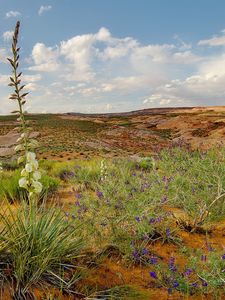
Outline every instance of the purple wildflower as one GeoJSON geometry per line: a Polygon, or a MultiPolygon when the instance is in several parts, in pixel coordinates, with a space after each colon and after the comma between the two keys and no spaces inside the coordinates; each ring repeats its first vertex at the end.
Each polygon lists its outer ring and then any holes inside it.
{"type": "Polygon", "coordinates": [[[149,222],[150,224],[154,224],[156,221],[156,219],[154,218],[150,218],[149,222]]]}
{"type": "Polygon", "coordinates": [[[157,264],[157,257],[151,257],[150,262],[150,264],[154,264],[153,265],[157,264]]]}
{"type": "Polygon", "coordinates": [[[185,272],[184,271],[184,276],[188,276],[194,271],[190,268],[187,268],[185,272]]]}
{"type": "Polygon", "coordinates": [[[166,236],[169,237],[170,237],[171,233],[171,232],[170,228],[166,228],[166,236]]]}
{"type": "Polygon", "coordinates": [[[97,191],[96,194],[99,199],[103,197],[103,192],[99,191],[97,191]]]}
{"type": "Polygon", "coordinates": [[[172,288],[168,288],[168,294],[172,294],[172,288]]]}
{"type": "Polygon", "coordinates": [[[202,255],[201,257],[201,261],[206,262],[206,255],[202,255]]]}
{"type": "Polygon", "coordinates": [[[135,219],[139,224],[140,221],[140,217],[136,216],[135,219]]]}
{"type": "Polygon", "coordinates": [[[142,251],[143,256],[144,255],[148,255],[149,251],[148,249],[144,248],[142,251]]]}
{"type": "Polygon", "coordinates": [[[204,279],[202,282],[202,286],[204,287],[208,286],[208,284],[204,279]]]}
{"type": "Polygon", "coordinates": [[[196,288],[198,287],[198,283],[197,282],[193,282],[191,285],[196,288]]]}
{"type": "Polygon", "coordinates": [[[139,260],[140,259],[140,255],[138,251],[137,250],[136,248],[133,252],[133,256],[135,260],[139,260]]]}
{"type": "Polygon", "coordinates": [[[156,272],[155,271],[151,271],[150,273],[149,271],[150,276],[154,279],[157,279],[158,278],[156,272]]]}
{"type": "Polygon", "coordinates": [[[225,260],[225,254],[223,254],[221,258],[223,260],[225,260]]]}
{"type": "Polygon", "coordinates": [[[81,206],[80,202],[78,201],[76,201],[75,204],[77,206],[81,206]]]}
{"type": "Polygon", "coordinates": [[[169,261],[169,265],[168,263],[169,267],[169,268],[172,272],[176,272],[177,270],[176,266],[175,265],[175,258],[173,257],[171,257],[169,261]]]}
{"type": "Polygon", "coordinates": [[[178,282],[174,282],[173,284],[173,288],[177,288],[179,285],[179,283],[178,282]]]}

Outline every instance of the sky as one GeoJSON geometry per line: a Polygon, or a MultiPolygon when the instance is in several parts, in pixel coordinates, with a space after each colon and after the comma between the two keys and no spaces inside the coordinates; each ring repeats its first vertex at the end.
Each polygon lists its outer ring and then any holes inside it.
{"type": "Polygon", "coordinates": [[[23,73],[22,79],[30,93],[27,99],[26,110],[30,112],[47,113],[72,112],[93,113],[120,112],[155,107],[172,107],[225,105],[225,0],[219,0],[63,0],[34,0],[0,0],[0,114],[8,114],[15,109],[15,103],[8,99],[11,89],[7,86],[11,72],[10,66],[6,59],[11,56],[11,39],[15,24],[17,20],[21,20],[21,29],[19,43],[21,48],[20,59],[20,69],[23,73]]]}

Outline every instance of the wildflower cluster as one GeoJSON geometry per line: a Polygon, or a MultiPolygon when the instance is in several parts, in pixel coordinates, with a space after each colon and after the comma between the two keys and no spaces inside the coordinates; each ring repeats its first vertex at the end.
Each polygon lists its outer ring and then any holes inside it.
{"type": "Polygon", "coordinates": [[[186,267],[183,271],[179,270],[177,263],[176,265],[175,257],[171,256],[168,262],[167,266],[163,266],[156,263],[154,263],[154,269],[149,272],[150,277],[156,281],[158,287],[167,287],[168,294],[172,294],[173,290],[177,290],[192,294],[193,293],[199,290],[205,292],[206,292],[206,288],[214,287],[215,288],[223,286],[224,282],[224,266],[225,254],[220,255],[219,258],[216,253],[209,256],[207,264],[207,256],[203,254],[199,257],[192,257],[191,261],[191,265],[186,267]]]}
{"type": "Polygon", "coordinates": [[[18,159],[18,164],[23,163],[25,167],[24,168],[21,173],[21,178],[19,182],[20,187],[25,188],[28,192],[30,197],[41,192],[42,188],[42,184],[39,182],[41,175],[38,169],[38,164],[34,150],[38,144],[36,140],[30,138],[28,125],[25,119],[24,107],[26,100],[27,92],[24,93],[23,90],[25,86],[21,84],[21,78],[22,72],[18,72],[19,62],[19,54],[20,48],[17,47],[20,25],[19,20],[16,25],[13,37],[12,47],[12,51],[13,57],[8,59],[12,67],[12,74],[9,85],[14,88],[14,93],[10,95],[9,99],[17,102],[18,106],[18,110],[11,112],[18,116],[17,121],[20,122],[20,127],[16,128],[21,134],[17,141],[18,145],[15,147],[15,151],[21,153],[18,159]]]}
{"type": "Polygon", "coordinates": [[[41,178],[41,174],[38,170],[38,162],[36,158],[35,152],[31,152],[27,151],[25,155],[26,155],[26,162],[25,167],[21,172],[21,177],[19,181],[19,186],[28,190],[30,198],[34,194],[39,194],[42,190],[42,185],[39,181],[41,178]]]}

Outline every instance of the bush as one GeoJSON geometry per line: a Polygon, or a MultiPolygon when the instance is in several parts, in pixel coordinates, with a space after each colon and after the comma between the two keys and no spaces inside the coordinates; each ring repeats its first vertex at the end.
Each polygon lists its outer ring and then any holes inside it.
{"type": "Polygon", "coordinates": [[[20,208],[14,211],[9,207],[5,212],[0,214],[0,221],[2,225],[2,229],[0,235],[0,239],[5,247],[5,253],[8,253],[3,263],[7,263],[10,270],[9,278],[11,282],[16,281],[15,295],[23,295],[24,298],[17,299],[27,299],[26,295],[32,285],[40,283],[44,279],[50,282],[57,281],[64,281],[60,276],[60,271],[63,267],[65,263],[71,263],[73,259],[79,256],[82,247],[82,243],[76,227],[65,219],[60,210],[53,208],[46,210],[41,207],[37,208],[37,206],[29,207],[25,204],[20,208]]]}

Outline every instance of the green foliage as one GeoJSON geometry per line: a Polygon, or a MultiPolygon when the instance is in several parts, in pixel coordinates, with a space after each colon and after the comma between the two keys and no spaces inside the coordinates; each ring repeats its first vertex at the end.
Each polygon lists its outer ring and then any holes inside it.
{"type": "Polygon", "coordinates": [[[103,291],[98,292],[93,295],[86,297],[86,300],[93,300],[97,299],[108,300],[132,300],[142,300],[147,299],[148,295],[145,293],[140,291],[133,286],[125,285],[121,286],[116,286],[110,289],[103,291]]]}
{"type": "Polygon", "coordinates": [[[48,209],[27,206],[25,203],[20,209],[12,210],[9,206],[7,210],[0,214],[0,221],[2,225],[0,236],[4,250],[7,255],[6,261],[11,271],[10,277],[15,278],[16,284],[16,292],[22,291],[25,294],[33,284],[40,284],[43,279],[53,282],[54,280],[65,282],[60,277],[61,271],[64,265],[70,263],[80,255],[82,244],[77,228],[74,223],[66,221],[60,210],[49,206],[48,209]]]}
{"type": "MultiPolygon", "coordinates": [[[[18,182],[20,178],[20,174],[21,170],[15,170],[17,171],[13,171],[3,172],[0,183],[0,199],[6,199],[11,203],[15,202],[16,201],[20,201],[21,199],[26,200],[28,199],[28,195],[26,190],[20,187],[19,188],[18,182]]],[[[39,196],[39,200],[40,200],[50,195],[56,191],[59,185],[59,181],[55,178],[51,177],[46,174],[44,174],[41,179],[41,184],[42,182],[43,188],[41,193],[39,196]]]]}
{"type": "Polygon", "coordinates": [[[161,174],[172,180],[168,185],[168,195],[170,199],[170,205],[177,207],[182,208],[193,221],[193,226],[201,225],[207,221],[224,218],[225,202],[225,148],[218,148],[207,151],[204,154],[197,151],[192,152],[179,148],[174,148],[169,151],[163,150],[158,157],[157,165],[160,170],[161,174]],[[212,202],[219,197],[218,201],[212,202]]]}

